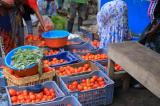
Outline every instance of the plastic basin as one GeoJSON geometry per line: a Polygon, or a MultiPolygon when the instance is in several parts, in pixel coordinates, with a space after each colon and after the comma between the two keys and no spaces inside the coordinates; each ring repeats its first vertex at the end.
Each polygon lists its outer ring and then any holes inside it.
{"type": "Polygon", "coordinates": [[[62,30],[52,30],[54,31],[44,32],[42,35],[42,36],[45,40],[45,42],[48,47],[54,48],[65,47],[63,46],[67,45],[68,37],[70,33],[66,31],[62,30]]]}
{"type": "Polygon", "coordinates": [[[14,49],[7,54],[5,58],[5,62],[6,66],[12,69],[13,71],[14,69],[14,72],[16,75],[21,77],[34,75],[38,73],[38,65],[37,64],[33,64],[29,66],[22,70],[16,68],[11,65],[12,60],[11,59],[14,54],[18,49],[23,49],[21,50],[28,49],[34,50],[39,48],[35,46],[25,45],[27,46],[21,46],[17,48],[14,49]]]}

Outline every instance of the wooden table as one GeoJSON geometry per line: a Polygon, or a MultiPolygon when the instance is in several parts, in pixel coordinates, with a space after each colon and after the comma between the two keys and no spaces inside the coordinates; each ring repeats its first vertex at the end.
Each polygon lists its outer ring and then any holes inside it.
{"type": "MultiPolygon", "coordinates": [[[[138,81],[145,87],[149,90],[159,98],[160,98],[160,54],[157,53],[145,47],[138,43],[132,42],[123,42],[125,43],[120,43],[110,44],[108,54],[109,58],[109,62],[108,65],[109,75],[111,78],[115,78],[116,75],[114,73],[114,62],[122,66],[125,71],[134,78],[138,81]]],[[[125,78],[123,86],[125,88],[129,87],[129,76],[125,75],[128,76],[125,78]]]]}

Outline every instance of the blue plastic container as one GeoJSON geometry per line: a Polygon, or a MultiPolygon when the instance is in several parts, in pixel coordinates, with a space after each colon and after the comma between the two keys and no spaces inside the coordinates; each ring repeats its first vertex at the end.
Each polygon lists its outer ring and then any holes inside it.
{"type": "MultiPolygon", "coordinates": [[[[56,94],[56,98],[52,100],[48,101],[45,102],[49,102],[59,100],[66,95],[64,95],[64,94],[54,81],[48,81],[43,83],[42,82],[42,86],[46,87],[47,88],[51,89],[51,88],[55,90],[56,94]]],[[[25,90],[29,87],[29,88],[33,88],[34,85],[30,86],[23,86],[19,87],[15,86],[10,86],[6,87],[7,91],[7,94],[9,99],[9,103],[11,106],[15,106],[17,105],[13,105],[11,101],[10,94],[9,96],[9,91],[7,90],[12,89],[14,89],[18,91],[25,90]]],[[[38,102],[41,103],[46,103],[44,102],[38,102]]],[[[32,104],[27,105],[29,106],[32,104]]]]}
{"type": "MultiPolygon", "coordinates": [[[[105,49],[95,49],[93,50],[89,53],[96,54],[106,54],[107,56],[107,50],[105,49]]],[[[81,56],[88,54],[86,53],[74,53],[75,56],[81,60],[79,61],[86,61],[81,58],[81,56]]],[[[99,62],[104,61],[108,62],[108,59],[104,59],[102,60],[98,60],[94,62],[99,62]]]]}
{"type": "Polygon", "coordinates": [[[83,34],[83,35],[85,38],[89,38],[90,40],[94,40],[94,36],[93,36],[92,32],[90,32],[86,30],[81,28],[82,29],[80,29],[83,34]]]}
{"type": "Polygon", "coordinates": [[[107,75],[100,71],[93,71],[92,73],[83,75],[68,77],[61,77],[60,80],[60,87],[65,94],[68,95],[72,95],[76,97],[80,102],[83,106],[98,106],[111,104],[113,99],[114,85],[114,83],[107,75]],[[94,75],[98,75],[96,76],[102,77],[104,78],[107,85],[105,87],[92,90],[87,91],[83,91],[79,92],[80,91],[70,92],[71,91],[67,88],[66,84],[70,83],[74,81],[78,81],[79,82],[83,79],[89,78],[93,76],[94,75]]]}
{"type": "Polygon", "coordinates": [[[56,67],[60,66],[74,63],[78,61],[78,59],[71,53],[67,51],[63,51],[65,52],[62,52],[56,55],[48,56],[44,57],[44,60],[50,60],[54,58],[67,60],[68,62],[60,64],[52,65],[50,66],[52,67],[56,67]]]}
{"type": "Polygon", "coordinates": [[[80,38],[75,38],[68,40],[71,42],[76,42],[80,44],[86,42],[84,41],[80,38]]]}
{"type": "Polygon", "coordinates": [[[66,106],[70,104],[72,106],[82,106],[78,100],[73,96],[67,96],[65,97],[60,100],[50,102],[46,103],[38,104],[26,105],[28,104],[25,105],[21,105],[24,106],[66,106]]]}
{"type": "Polygon", "coordinates": [[[83,50],[87,50],[89,52],[95,49],[89,42],[87,42],[81,45],[72,45],[68,46],[65,48],[63,49],[66,51],[68,51],[73,52],[74,48],[76,50],[81,50],[79,51],[83,50]]]}
{"type": "MultiPolygon", "coordinates": [[[[12,60],[11,59],[15,52],[20,49],[25,50],[26,49],[35,50],[39,48],[36,46],[27,45],[25,46],[21,46],[14,49],[7,54],[5,58],[5,62],[6,66],[14,70],[20,70],[16,68],[11,65],[12,60]]],[[[25,68],[28,69],[26,68],[31,68],[35,66],[35,64],[31,65],[25,68]]]]}
{"type": "Polygon", "coordinates": [[[100,68],[99,69],[107,75],[108,75],[108,72],[106,68],[105,69],[105,65],[108,65],[108,61],[101,61],[99,62],[95,62],[96,66],[100,68]]]}
{"type": "MultiPolygon", "coordinates": [[[[53,50],[57,50],[60,51],[56,54],[52,54],[55,55],[56,55],[64,51],[62,48],[52,49],[54,48],[45,48],[43,49],[48,51],[53,50]]],[[[44,57],[51,56],[53,55],[44,55],[44,57]]]]}
{"type": "Polygon", "coordinates": [[[51,31],[50,31],[42,33],[42,37],[45,38],[63,38],[68,37],[70,33],[64,30],[53,30],[51,31]]]}

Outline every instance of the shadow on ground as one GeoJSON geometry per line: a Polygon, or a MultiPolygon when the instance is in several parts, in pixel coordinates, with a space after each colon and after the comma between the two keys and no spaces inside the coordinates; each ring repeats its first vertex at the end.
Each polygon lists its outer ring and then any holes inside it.
{"type": "Polygon", "coordinates": [[[114,97],[113,104],[109,105],[112,106],[160,106],[160,99],[157,98],[159,97],[154,96],[151,92],[146,89],[138,89],[130,88],[128,91],[124,92],[123,91],[119,89],[115,89],[115,93],[114,97]]]}

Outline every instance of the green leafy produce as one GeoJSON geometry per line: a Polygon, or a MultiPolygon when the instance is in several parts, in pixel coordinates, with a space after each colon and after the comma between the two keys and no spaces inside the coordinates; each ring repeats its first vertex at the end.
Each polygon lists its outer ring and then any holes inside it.
{"type": "Polygon", "coordinates": [[[67,21],[67,19],[66,18],[62,16],[56,15],[57,16],[52,16],[52,19],[51,17],[53,24],[54,22],[54,25],[55,29],[59,30],[62,29],[60,30],[66,29],[67,21]]]}
{"type": "Polygon", "coordinates": [[[32,50],[28,49],[23,49],[25,50],[20,49],[18,50],[17,50],[12,58],[12,63],[13,67],[17,68],[18,69],[24,69],[31,65],[36,64],[34,63],[39,63],[41,60],[43,56],[43,53],[41,49],[32,50]]]}

